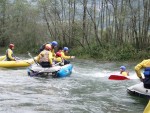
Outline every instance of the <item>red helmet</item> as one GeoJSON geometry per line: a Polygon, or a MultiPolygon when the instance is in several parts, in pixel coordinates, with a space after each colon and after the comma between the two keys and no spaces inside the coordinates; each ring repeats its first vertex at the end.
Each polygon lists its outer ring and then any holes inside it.
{"type": "Polygon", "coordinates": [[[14,46],[14,44],[9,44],[9,48],[12,49],[14,46]]]}
{"type": "Polygon", "coordinates": [[[57,51],[56,56],[61,57],[61,53],[59,51],[58,53],[57,51]]]}
{"type": "Polygon", "coordinates": [[[50,44],[46,44],[45,47],[46,50],[51,50],[51,45],[50,44]]]}

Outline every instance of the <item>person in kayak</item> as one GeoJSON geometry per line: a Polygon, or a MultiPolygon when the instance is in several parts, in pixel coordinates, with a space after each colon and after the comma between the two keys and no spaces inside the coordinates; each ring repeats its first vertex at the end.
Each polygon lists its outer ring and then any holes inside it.
{"type": "Polygon", "coordinates": [[[146,59],[148,60],[144,60],[135,66],[135,71],[141,82],[143,82],[145,88],[146,88],[150,89],[150,59],[146,59]],[[142,77],[141,70],[142,69],[144,69],[144,74],[143,72],[144,76],[145,77],[142,77]]]}
{"type": "Polygon", "coordinates": [[[51,50],[51,47],[48,43],[47,45],[46,43],[45,48],[38,56],[37,60],[39,64],[43,67],[52,67],[53,65],[53,58],[51,50]]]}
{"type": "Polygon", "coordinates": [[[68,47],[64,47],[62,51],[60,52],[62,56],[61,56],[64,60],[64,65],[67,64],[69,64],[71,62],[67,59],[74,59],[76,57],[74,56],[68,56],[69,48],[68,47]]]}
{"type": "Polygon", "coordinates": [[[55,54],[55,49],[58,45],[57,41],[53,41],[48,43],[43,44],[40,48],[39,53],[45,49],[45,45],[49,44],[51,46],[51,50],[54,58],[55,54]]]}
{"type": "Polygon", "coordinates": [[[126,67],[125,66],[121,66],[120,69],[120,74],[124,76],[129,76],[129,72],[126,71],[126,67]]]}
{"type": "Polygon", "coordinates": [[[13,51],[15,46],[12,42],[10,45],[9,43],[9,47],[6,51],[6,60],[9,61],[16,61],[16,59],[13,53],[13,51]]]}

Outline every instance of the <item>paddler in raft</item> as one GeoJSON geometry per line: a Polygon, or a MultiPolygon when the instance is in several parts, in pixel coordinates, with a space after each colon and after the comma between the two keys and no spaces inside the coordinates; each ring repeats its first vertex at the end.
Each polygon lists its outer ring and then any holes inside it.
{"type": "MultiPolygon", "coordinates": [[[[143,84],[144,88],[150,89],[150,59],[146,59],[148,60],[144,60],[135,66],[135,71],[141,82],[143,82],[144,86],[143,84]],[[141,69],[144,69],[144,73],[142,74],[144,74],[144,78],[143,78],[141,73],[141,69]]],[[[150,113],[150,99],[146,107],[145,108],[143,113],[150,113]]]]}
{"type": "Polygon", "coordinates": [[[9,61],[16,61],[16,59],[13,53],[13,51],[15,46],[12,42],[10,45],[9,43],[9,47],[6,51],[6,60],[9,61]]]}
{"type": "Polygon", "coordinates": [[[148,60],[144,60],[140,63],[135,66],[135,71],[141,82],[143,82],[145,88],[150,89],[150,59],[146,59],[148,60]],[[144,74],[143,72],[144,75],[144,79],[141,74],[141,69],[144,69],[144,74]]]}
{"type": "Polygon", "coordinates": [[[69,64],[70,63],[69,59],[74,59],[76,57],[74,56],[68,56],[69,48],[68,47],[64,47],[62,51],[59,50],[59,51],[61,54],[61,56],[64,60],[64,65],[69,64]]]}
{"type": "Polygon", "coordinates": [[[51,51],[54,58],[55,56],[55,49],[58,45],[57,41],[53,41],[48,43],[43,44],[40,48],[39,53],[45,49],[45,47],[47,44],[51,46],[51,51]]]}
{"type": "Polygon", "coordinates": [[[121,66],[120,69],[120,74],[124,76],[129,76],[129,72],[127,70],[126,72],[126,67],[125,66],[121,66]]]}
{"type": "Polygon", "coordinates": [[[64,58],[63,60],[62,55],[59,50],[57,53],[56,51],[56,55],[54,59],[56,65],[58,62],[60,66],[63,66],[64,64],[64,58]]]}
{"type": "Polygon", "coordinates": [[[38,56],[37,61],[41,66],[45,68],[48,67],[53,67],[54,66],[53,61],[53,55],[51,51],[51,49],[52,49],[50,44],[46,44],[45,47],[45,48],[38,56]]]}

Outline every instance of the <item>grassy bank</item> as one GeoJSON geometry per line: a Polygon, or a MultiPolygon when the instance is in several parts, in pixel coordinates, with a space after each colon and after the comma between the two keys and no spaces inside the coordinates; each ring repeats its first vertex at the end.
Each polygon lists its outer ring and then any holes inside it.
{"type": "MultiPolygon", "coordinates": [[[[139,60],[148,59],[150,55],[149,50],[146,50],[146,49],[142,51],[138,50],[136,50],[133,46],[129,45],[116,46],[110,45],[106,45],[102,47],[98,47],[93,45],[90,49],[87,49],[85,46],[85,49],[81,47],[75,47],[71,49],[69,54],[71,55],[75,55],[77,58],[82,59],[94,59],[106,61],[135,61],[139,60]]],[[[15,54],[27,54],[28,51],[36,55],[39,48],[40,47],[37,47],[29,49],[24,48],[24,49],[17,47],[16,47],[14,51],[15,54]]],[[[6,51],[7,47],[2,47],[4,48],[0,48],[0,55],[4,55],[6,51]]]]}
{"type": "Polygon", "coordinates": [[[106,46],[102,48],[96,46],[92,46],[91,49],[91,51],[88,49],[85,50],[82,48],[81,47],[72,49],[71,54],[72,54],[78,57],[79,58],[89,59],[89,58],[101,60],[110,61],[135,61],[139,60],[148,59],[150,55],[149,50],[145,50],[141,51],[142,50],[136,50],[133,46],[129,45],[125,45],[117,47],[118,46],[107,45],[109,46],[106,46]]]}

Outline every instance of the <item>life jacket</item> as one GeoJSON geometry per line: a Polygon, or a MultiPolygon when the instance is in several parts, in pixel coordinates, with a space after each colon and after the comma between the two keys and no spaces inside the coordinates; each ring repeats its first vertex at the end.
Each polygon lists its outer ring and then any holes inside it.
{"type": "Polygon", "coordinates": [[[144,74],[143,72],[145,79],[144,77],[143,84],[144,82],[144,87],[150,89],[150,67],[146,67],[144,70],[144,74]]]}
{"type": "Polygon", "coordinates": [[[146,78],[150,78],[150,67],[146,67],[144,70],[144,73],[143,73],[145,77],[146,78]]]}
{"type": "Polygon", "coordinates": [[[44,50],[40,53],[40,58],[39,62],[49,62],[49,52],[50,51],[44,50]]]}
{"type": "Polygon", "coordinates": [[[56,56],[54,60],[55,60],[55,63],[62,62],[64,62],[64,59],[60,57],[56,56]]]}
{"type": "Polygon", "coordinates": [[[127,76],[128,76],[128,72],[124,71],[120,73],[122,74],[120,75],[127,76]]]}
{"type": "Polygon", "coordinates": [[[11,50],[12,53],[11,54],[12,57],[14,57],[13,50],[9,49],[7,49],[6,52],[6,57],[7,61],[12,61],[12,59],[10,57],[9,59],[8,50],[11,50]]]}

